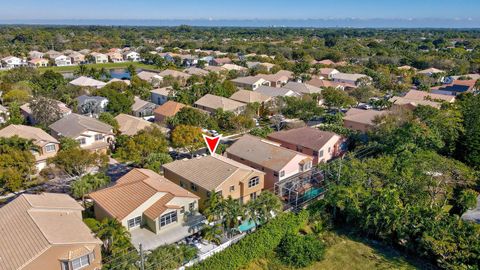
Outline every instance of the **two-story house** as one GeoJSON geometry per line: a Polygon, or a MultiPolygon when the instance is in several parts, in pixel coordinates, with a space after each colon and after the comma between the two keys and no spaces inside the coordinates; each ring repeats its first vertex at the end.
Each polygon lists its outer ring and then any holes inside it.
{"type": "Polygon", "coordinates": [[[0,209],[0,261],[0,269],[7,270],[15,270],[19,269],[30,270],[46,269],[51,270],[98,270],[102,268],[101,242],[82,221],[82,213],[83,207],[72,198],[65,194],[43,193],[41,194],[22,194],[0,209]]]}
{"type": "Polygon", "coordinates": [[[123,54],[124,61],[130,61],[137,62],[141,60],[140,55],[140,54],[134,51],[128,51],[123,54]]]}
{"type": "Polygon", "coordinates": [[[93,52],[89,54],[93,57],[96,64],[103,63],[107,63],[108,61],[108,56],[104,54],[96,52],[93,52]]]}
{"type": "Polygon", "coordinates": [[[216,154],[204,157],[174,161],[163,166],[165,177],[180,186],[191,191],[200,197],[200,202],[201,206],[210,196],[212,192],[220,194],[225,198],[231,197],[245,203],[252,199],[256,198],[264,187],[264,179],[265,173],[228,158],[216,154]]]}
{"type": "Polygon", "coordinates": [[[24,66],[27,64],[26,61],[20,58],[13,56],[10,56],[2,58],[0,62],[1,66],[5,67],[5,68],[9,69],[17,67],[24,66]]]}
{"type": "Polygon", "coordinates": [[[165,88],[160,88],[154,89],[150,91],[151,95],[151,102],[152,102],[158,105],[162,105],[168,101],[169,97],[171,97],[174,95],[174,91],[172,88],[168,87],[163,87],[165,88]]]}
{"type": "Polygon", "coordinates": [[[239,77],[235,79],[231,80],[231,82],[237,86],[237,87],[249,90],[256,90],[258,87],[263,86],[270,86],[270,82],[265,80],[265,79],[253,76],[249,76],[245,77],[239,77]]]}
{"type": "Polygon", "coordinates": [[[192,227],[202,221],[203,217],[198,214],[198,203],[199,197],[185,189],[177,185],[158,174],[148,169],[133,169],[118,180],[115,185],[92,193],[88,195],[94,201],[94,211],[96,219],[112,218],[117,220],[131,232],[133,245],[142,244],[144,249],[156,248],[151,244],[170,244],[178,241],[196,232],[192,227]],[[158,241],[146,241],[150,238],[158,241]]]}
{"type": "Polygon", "coordinates": [[[72,60],[71,58],[64,55],[60,55],[54,58],[53,59],[53,60],[56,66],[68,66],[72,65],[72,60]]]}
{"type": "Polygon", "coordinates": [[[281,144],[281,146],[313,157],[313,163],[314,165],[328,161],[340,155],[345,151],[342,148],[342,143],[346,140],[333,132],[322,131],[316,128],[307,127],[298,128],[282,131],[272,133],[267,136],[267,139],[281,144]]]}
{"type": "Polygon", "coordinates": [[[94,151],[105,153],[114,140],[113,128],[111,126],[93,118],[72,113],[57,121],[49,126],[51,130],[52,135],[57,138],[64,137],[68,137],[79,142],[81,148],[94,151]]]}
{"type": "Polygon", "coordinates": [[[265,189],[272,189],[276,183],[290,177],[309,171],[312,167],[312,157],[286,148],[281,147],[279,143],[274,142],[250,135],[245,135],[239,139],[226,150],[227,157],[236,161],[265,173],[265,189]]]}
{"type": "Polygon", "coordinates": [[[32,140],[37,149],[32,149],[32,153],[35,158],[37,171],[39,172],[47,166],[47,159],[56,155],[58,151],[60,146],[59,141],[41,129],[29,126],[21,125],[10,125],[0,130],[0,137],[6,138],[10,138],[16,136],[28,140],[32,140]]]}

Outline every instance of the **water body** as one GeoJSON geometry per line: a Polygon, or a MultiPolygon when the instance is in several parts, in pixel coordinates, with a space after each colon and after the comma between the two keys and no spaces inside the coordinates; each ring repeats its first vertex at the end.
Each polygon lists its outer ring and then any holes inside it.
{"type": "MultiPolygon", "coordinates": [[[[131,77],[130,73],[126,70],[128,69],[119,68],[115,68],[117,69],[109,69],[108,71],[110,74],[111,78],[122,79],[128,79],[128,81],[131,77]]],[[[74,75],[74,72],[63,72],[62,75],[63,75],[65,79],[73,79],[77,77],[77,76],[74,75]]],[[[142,71],[142,69],[137,69],[136,72],[138,73],[142,71]]]]}

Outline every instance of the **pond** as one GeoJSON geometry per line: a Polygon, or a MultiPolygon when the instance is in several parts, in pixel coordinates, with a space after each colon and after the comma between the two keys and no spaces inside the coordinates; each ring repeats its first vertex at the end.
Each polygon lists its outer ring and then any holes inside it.
{"type": "MultiPolygon", "coordinates": [[[[126,70],[128,69],[121,68],[118,68],[114,69],[108,69],[109,74],[110,72],[111,78],[122,79],[129,79],[131,78],[130,73],[126,70]]],[[[77,77],[74,74],[74,72],[63,72],[62,75],[63,75],[65,79],[73,79],[77,77]]],[[[142,69],[137,69],[136,72],[138,73],[142,71],[142,69]]]]}

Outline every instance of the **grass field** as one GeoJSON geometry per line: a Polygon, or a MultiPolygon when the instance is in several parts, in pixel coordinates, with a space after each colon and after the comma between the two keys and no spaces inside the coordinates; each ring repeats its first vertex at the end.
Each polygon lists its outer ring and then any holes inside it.
{"type": "MultiPolygon", "coordinates": [[[[94,67],[98,69],[103,68],[110,69],[121,68],[125,68],[131,64],[140,69],[144,69],[155,70],[159,69],[155,66],[136,62],[124,62],[122,63],[116,63],[94,64],[90,64],[84,65],[89,68],[94,67]]],[[[38,68],[40,69],[38,70],[42,72],[48,70],[52,70],[58,72],[69,72],[77,70],[77,66],[63,66],[59,67],[57,66],[54,66],[50,67],[38,68]]]]}
{"type": "MultiPolygon", "coordinates": [[[[398,252],[390,248],[383,247],[377,244],[367,244],[345,236],[340,236],[336,234],[332,234],[329,238],[331,243],[327,250],[324,260],[301,270],[315,270],[319,269],[326,270],[335,270],[339,269],[343,270],[400,269],[404,270],[417,269],[431,269],[433,267],[422,262],[412,260],[407,258],[398,252]]],[[[284,266],[275,256],[274,251],[266,258],[261,259],[252,263],[242,270],[290,270],[295,269],[284,266]]]]}

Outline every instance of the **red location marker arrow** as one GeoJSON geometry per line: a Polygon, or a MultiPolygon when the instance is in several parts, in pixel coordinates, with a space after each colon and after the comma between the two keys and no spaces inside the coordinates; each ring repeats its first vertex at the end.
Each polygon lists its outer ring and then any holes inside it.
{"type": "Polygon", "coordinates": [[[214,137],[207,136],[203,134],[203,137],[206,143],[208,149],[211,155],[215,154],[216,149],[220,141],[220,138],[223,136],[221,135],[214,137]]]}

